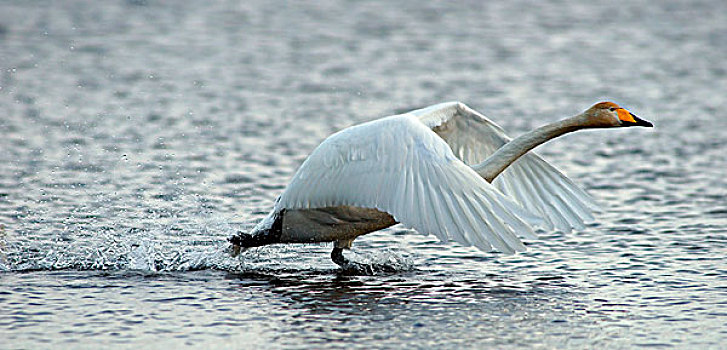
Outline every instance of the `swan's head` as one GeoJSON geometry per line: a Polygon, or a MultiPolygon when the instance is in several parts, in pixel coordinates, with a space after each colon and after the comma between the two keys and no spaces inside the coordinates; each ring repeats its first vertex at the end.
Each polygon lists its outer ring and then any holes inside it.
{"type": "Polygon", "coordinates": [[[585,122],[588,127],[604,128],[609,127],[625,127],[634,126],[653,127],[653,124],[636,116],[632,113],[612,102],[601,102],[596,104],[583,113],[586,118],[585,122]]]}

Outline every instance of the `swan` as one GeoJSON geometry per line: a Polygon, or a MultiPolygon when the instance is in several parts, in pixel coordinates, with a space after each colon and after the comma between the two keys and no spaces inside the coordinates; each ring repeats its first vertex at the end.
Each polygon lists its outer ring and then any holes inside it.
{"type": "Polygon", "coordinates": [[[514,139],[509,138],[498,125],[461,102],[447,102],[349,127],[330,136],[317,147],[302,164],[275,203],[271,212],[248,233],[239,232],[228,239],[233,257],[246,248],[279,243],[335,242],[330,258],[341,267],[352,266],[353,262],[344,257],[343,250],[350,249],[356,237],[400,223],[422,234],[433,234],[444,242],[452,241],[488,252],[494,249],[509,254],[526,249],[519,237],[536,239],[533,227],[569,232],[573,229],[583,229],[585,222],[594,220],[592,212],[599,209],[593,199],[566,176],[530,150],[549,140],[577,130],[597,128],[615,128],[635,126],[652,127],[653,125],[612,102],[599,102],[580,114],[541,127],[514,139]]]}

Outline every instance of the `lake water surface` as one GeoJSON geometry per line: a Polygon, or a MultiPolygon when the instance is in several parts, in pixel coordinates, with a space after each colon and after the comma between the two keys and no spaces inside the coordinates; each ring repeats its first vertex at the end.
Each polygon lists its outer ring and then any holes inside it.
{"type": "Polygon", "coordinates": [[[360,2],[196,1],[0,1],[0,224],[0,348],[125,348],[168,349],[172,347],[309,349],[616,348],[725,348],[727,344],[727,84],[727,3],[723,1],[632,1],[621,5],[574,2],[360,2]],[[537,151],[589,191],[604,208],[595,222],[579,233],[542,232],[526,252],[510,256],[443,244],[398,226],[356,240],[354,259],[397,266],[397,273],[356,277],[341,273],[329,259],[330,245],[271,246],[252,250],[235,259],[227,255],[225,238],[260,221],[308,153],[329,134],[356,123],[447,100],[461,100],[496,121],[512,135],[579,112],[601,100],[613,100],[655,124],[655,128],[580,132],[546,144],[537,151]]]}

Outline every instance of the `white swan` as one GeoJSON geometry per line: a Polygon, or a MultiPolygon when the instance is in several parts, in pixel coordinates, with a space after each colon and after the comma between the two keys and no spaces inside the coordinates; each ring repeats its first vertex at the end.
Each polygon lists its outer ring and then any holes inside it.
{"type": "Polygon", "coordinates": [[[484,251],[497,249],[508,254],[526,249],[517,235],[534,240],[532,225],[564,231],[583,228],[585,222],[593,219],[594,201],[568,178],[534,153],[525,153],[546,141],[579,129],[653,125],[611,102],[598,103],[579,115],[544,126],[512,140],[495,123],[460,102],[448,102],[350,127],[330,136],[314,150],[301,166],[269,214],[249,233],[239,233],[229,239],[235,255],[243,248],[279,243],[335,242],[331,258],[342,267],[351,264],[343,257],[342,249],[348,249],[356,237],[400,223],[424,234],[433,234],[445,242],[452,240],[466,246],[472,245],[484,251]]]}

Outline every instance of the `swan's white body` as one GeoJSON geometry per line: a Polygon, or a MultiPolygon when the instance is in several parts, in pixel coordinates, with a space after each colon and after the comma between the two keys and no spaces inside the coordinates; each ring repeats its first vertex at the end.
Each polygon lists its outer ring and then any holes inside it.
{"type": "Polygon", "coordinates": [[[332,135],[317,147],[300,167],[266,219],[260,222],[251,234],[268,230],[283,215],[280,243],[293,242],[337,241],[337,247],[348,247],[356,236],[377,230],[398,222],[423,234],[433,234],[445,242],[452,240],[466,246],[472,245],[484,251],[495,249],[508,253],[524,250],[524,246],[518,237],[535,238],[532,226],[563,231],[583,228],[585,222],[593,219],[592,212],[597,207],[592,198],[559,171],[532,152],[520,157],[490,183],[483,178],[485,169],[478,165],[511,140],[500,127],[479,113],[458,102],[450,102],[376,120],[342,130],[332,135]]]}

